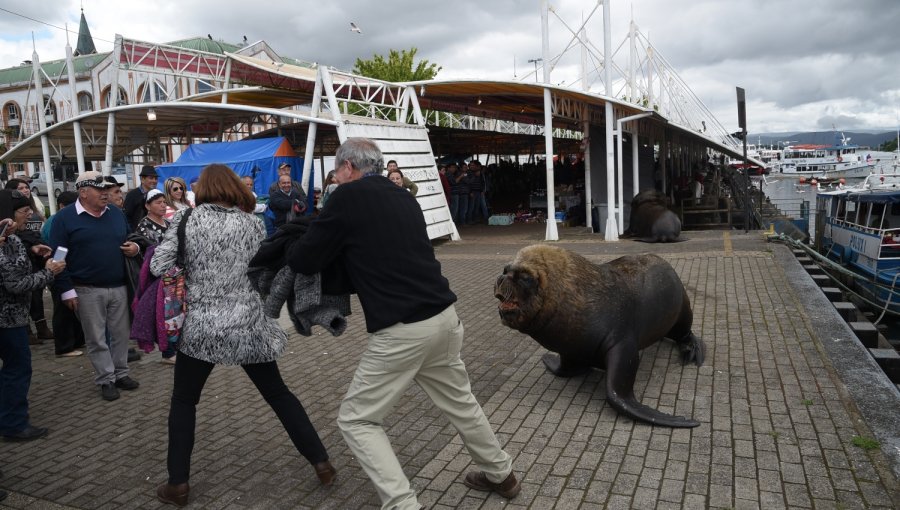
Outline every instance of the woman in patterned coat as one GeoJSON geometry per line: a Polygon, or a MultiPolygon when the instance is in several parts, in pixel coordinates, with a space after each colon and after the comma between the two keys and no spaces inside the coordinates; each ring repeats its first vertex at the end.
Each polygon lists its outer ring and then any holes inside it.
{"type": "MultiPolygon", "coordinates": [[[[30,349],[28,343],[28,322],[32,292],[44,288],[66,266],[64,261],[56,262],[48,258],[43,269],[33,272],[26,248],[15,232],[23,227],[33,213],[31,202],[16,190],[0,190],[0,357],[2,364],[0,371],[0,432],[6,441],[26,441],[43,437],[48,433],[48,429],[31,425],[29,421],[27,394],[29,390],[32,372],[30,349]]],[[[42,258],[49,256],[50,249],[45,245],[40,244],[32,246],[31,251],[42,258]]]]}
{"type": "MultiPolygon", "coordinates": [[[[190,458],[194,442],[196,407],[204,384],[216,364],[240,365],[278,416],[298,451],[312,464],[321,483],[330,486],[336,475],[325,448],[301,404],[283,382],[275,362],[285,349],[286,334],[274,320],[264,315],[260,296],[254,292],[246,273],[249,263],[265,236],[264,228],[251,213],[256,205],[253,196],[230,168],[224,165],[216,164],[204,168],[196,187],[196,207],[186,222],[184,255],[185,261],[187,314],[178,346],[169,419],[168,482],[159,486],[156,493],[161,502],[183,506],[188,502],[190,458]]],[[[179,211],[151,260],[150,270],[160,276],[175,264],[178,245],[177,230],[185,213],[179,211]]]]}

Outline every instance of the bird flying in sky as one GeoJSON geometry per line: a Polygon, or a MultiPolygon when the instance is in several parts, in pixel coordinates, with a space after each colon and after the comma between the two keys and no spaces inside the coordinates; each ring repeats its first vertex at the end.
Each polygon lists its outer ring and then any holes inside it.
{"type": "Polygon", "coordinates": [[[361,29],[353,22],[350,22],[350,31],[355,32],[360,34],[362,33],[361,29]]]}

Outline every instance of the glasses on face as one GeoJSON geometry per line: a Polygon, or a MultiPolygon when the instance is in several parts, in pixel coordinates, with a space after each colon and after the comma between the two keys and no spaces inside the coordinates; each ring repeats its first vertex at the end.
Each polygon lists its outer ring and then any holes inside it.
{"type": "Polygon", "coordinates": [[[29,208],[21,208],[23,209],[19,209],[15,210],[15,213],[18,214],[25,216],[31,216],[33,213],[33,209],[29,208]]]}
{"type": "Polygon", "coordinates": [[[184,189],[180,186],[173,186],[171,189],[172,192],[181,191],[184,189]]]}

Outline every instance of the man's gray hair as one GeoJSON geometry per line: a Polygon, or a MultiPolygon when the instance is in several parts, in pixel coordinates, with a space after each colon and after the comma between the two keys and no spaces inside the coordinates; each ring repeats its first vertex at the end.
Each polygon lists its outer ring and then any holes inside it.
{"type": "Polygon", "coordinates": [[[354,138],[349,138],[343,143],[340,146],[336,152],[336,164],[340,164],[344,161],[349,161],[353,168],[357,169],[363,174],[381,174],[383,170],[383,156],[380,150],[374,141],[367,138],[356,137],[354,138]]]}

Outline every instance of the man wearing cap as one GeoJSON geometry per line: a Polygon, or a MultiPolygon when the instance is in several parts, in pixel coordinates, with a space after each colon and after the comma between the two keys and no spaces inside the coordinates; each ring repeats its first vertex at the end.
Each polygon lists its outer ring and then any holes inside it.
{"type": "Polygon", "coordinates": [[[139,175],[141,183],[139,187],[133,189],[126,194],[124,204],[124,211],[132,231],[136,228],[138,223],[146,215],[146,210],[144,206],[145,200],[145,196],[149,190],[156,188],[158,180],[158,175],[155,169],[152,165],[144,165],[139,175]]]}
{"type": "Polygon", "coordinates": [[[114,177],[110,175],[104,176],[104,181],[113,185],[108,188],[109,194],[109,204],[122,209],[124,208],[124,194],[122,190],[124,183],[120,182],[114,177]]]}
{"type": "MultiPolygon", "coordinates": [[[[291,186],[296,191],[297,197],[301,205],[301,212],[306,209],[307,203],[307,196],[304,192],[300,183],[298,181],[291,179],[291,186]]],[[[279,178],[283,175],[291,176],[292,166],[284,161],[278,168],[278,174],[279,178]]],[[[271,184],[268,191],[270,197],[279,190],[279,179],[275,179],[277,180],[271,184]]]]}
{"type": "Polygon", "coordinates": [[[115,207],[109,207],[109,189],[113,184],[105,181],[99,172],[89,171],[80,175],[76,181],[77,199],[73,206],[64,208],[57,213],[50,230],[50,245],[53,250],[61,246],[68,249],[66,270],[56,278],[55,286],[63,303],[76,313],[82,324],[89,357],[95,371],[95,383],[100,386],[102,399],[113,400],[119,398],[118,389],[133,390],[140,385],[128,375],[127,355],[130,331],[124,257],[133,257],[139,253],[138,244],[125,240],[131,229],[122,211],[115,207]],[[108,345],[106,339],[107,330],[111,339],[108,345]]]}

